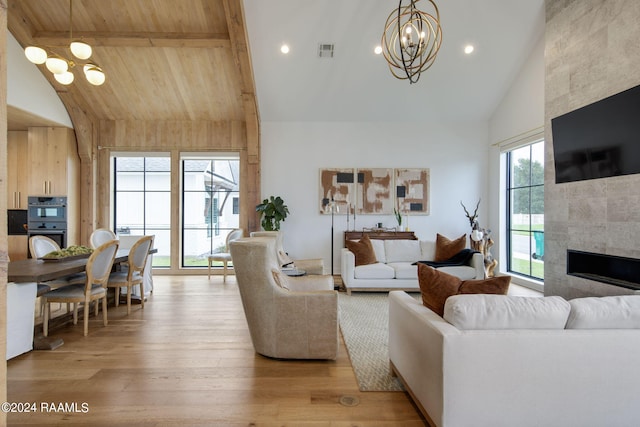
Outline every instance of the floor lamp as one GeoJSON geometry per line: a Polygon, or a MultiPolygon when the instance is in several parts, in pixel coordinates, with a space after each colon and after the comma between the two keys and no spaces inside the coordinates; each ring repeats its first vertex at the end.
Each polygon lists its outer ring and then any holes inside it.
{"type": "Polygon", "coordinates": [[[334,276],[334,216],[335,204],[334,199],[323,198],[322,203],[326,213],[327,207],[331,212],[331,275],[334,276]]]}

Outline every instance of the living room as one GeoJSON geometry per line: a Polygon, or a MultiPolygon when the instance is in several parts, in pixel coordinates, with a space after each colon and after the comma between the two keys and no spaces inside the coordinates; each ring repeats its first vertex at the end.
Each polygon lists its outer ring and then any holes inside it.
{"type": "MultiPolygon", "coordinates": [[[[544,140],[551,141],[551,118],[637,85],[639,81],[636,70],[640,62],[637,46],[640,11],[635,3],[610,0],[600,2],[550,1],[538,3],[539,21],[531,30],[528,48],[519,59],[520,66],[507,78],[506,89],[489,114],[464,122],[428,115],[406,122],[368,121],[354,116],[349,120],[327,118],[317,121],[301,118],[286,120],[270,119],[268,110],[261,109],[261,195],[281,195],[288,204],[292,213],[283,226],[286,248],[298,258],[324,257],[326,267],[331,264],[330,217],[318,213],[318,170],[327,167],[429,167],[431,176],[431,215],[410,218],[409,226],[420,238],[433,238],[437,232],[453,237],[469,232],[469,226],[459,201],[472,206],[480,198],[479,217],[483,226],[492,230],[495,242],[494,253],[503,268],[506,248],[502,236],[504,207],[500,184],[504,172],[501,167],[500,148],[544,131],[544,140]]],[[[603,295],[628,292],[589,280],[566,276],[566,249],[572,248],[640,258],[636,243],[640,231],[638,175],[565,184],[554,184],[552,144],[547,144],[545,186],[545,294],[568,296],[603,295]],[[619,207],[615,216],[609,209],[619,207]]],[[[399,82],[397,91],[386,105],[380,107],[380,116],[385,118],[385,109],[400,105],[404,93],[428,82],[430,74],[437,71],[437,61],[432,70],[427,71],[417,85],[399,82]]],[[[368,227],[379,222],[392,227],[395,219],[390,216],[358,216],[356,227],[368,227]]],[[[256,34],[252,34],[251,19],[257,19],[246,10],[251,47],[256,34]]],[[[337,230],[346,230],[346,216],[335,217],[337,230]]],[[[259,97],[260,93],[259,61],[254,64],[259,97]]],[[[333,262],[339,265],[338,250],[342,243],[338,238],[333,262]]]]}

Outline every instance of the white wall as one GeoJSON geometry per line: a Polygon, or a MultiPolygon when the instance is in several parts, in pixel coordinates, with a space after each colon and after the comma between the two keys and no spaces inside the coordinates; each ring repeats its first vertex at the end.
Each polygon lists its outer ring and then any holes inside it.
{"type": "Polygon", "coordinates": [[[54,89],[37,67],[26,59],[24,51],[12,34],[7,31],[7,105],[18,108],[59,124],[66,127],[74,128],[66,109],[54,89]]]}
{"type": "Polygon", "coordinates": [[[495,242],[492,252],[499,260],[498,270],[504,272],[506,267],[505,245],[500,245],[501,232],[505,226],[505,214],[506,208],[501,183],[506,173],[500,161],[500,151],[497,144],[503,141],[516,139],[520,136],[531,134],[536,129],[542,130],[544,123],[544,101],[545,79],[544,44],[544,36],[542,36],[535,45],[511,86],[489,121],[489,205],[488,224],[483,221],[480,223],[491,229],[493,238],[495,242]]]}
{"type": "MultiPolygon", "coordinates": [[[[331,267],[331,216],[319,214],[319,169],[324,168],[355,167],[430,168],[431,215],[410,217],[409,226],[421,239],[434,239],[437,232],[453,238],[470,231],[469,224],[460,205],[460,200],[469,208],[474,208],[479,197],[486,201],[488,150],[488,131],[486,123],[470,124],[342,122],[261,122],[262,198],[272,195],[280,195],[289,207],[290,215],[281,226],[284,236],[284,247],[293,258],[324,258],[327,274],[331,267]]],[[[339,253],[343,243],[343,233],[346,229],[346,217],[342,215],[334,217],[334,272],[339,275],[340,265],[339,253]]],[[[386,226],[396,226],[394,216],[361,215],[356,218],[356,228],[369,227],[380,221],[386,226]]],[[[485,206],[481,205],[480,216],[484,216],[485,206]]],[[[350,228],[354,225],[351,217],[350,228]]]]}

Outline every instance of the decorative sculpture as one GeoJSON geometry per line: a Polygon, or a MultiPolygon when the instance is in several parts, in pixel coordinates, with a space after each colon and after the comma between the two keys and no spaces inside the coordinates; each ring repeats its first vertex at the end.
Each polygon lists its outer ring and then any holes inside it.
{"type": "Polygon", "coordinates": [[[493,277],[498,262],[491,253],[490,248],[493,246],[494,242],[490,236],[491,230],[480,227],[478,219],[478,210],[481,200],[479,199],[474,212],[472,216],[462,202],[460,202],[470,223],[472,230],[470,234],[470,245],[471,249],[481,252],[483,254],[484,258],[485,269],[487,277],[493,277]]]}

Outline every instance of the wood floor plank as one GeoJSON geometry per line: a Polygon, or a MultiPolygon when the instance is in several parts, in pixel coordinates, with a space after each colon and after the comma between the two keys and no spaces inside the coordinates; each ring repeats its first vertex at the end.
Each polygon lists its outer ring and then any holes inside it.
{"type": "Polygon", "coordinates": [[[232,276],[223,284],[221,278],[214,276],[210,281],[204,276],[155,276],[155,287],[144,308],[134,304],[131,315],[126,316],[126,305],[108,308],[109,325],[104,327],[100,318],[90,317],[88,337],[82,336],[82,325],[64,325],[50,332],[52,337],[61,337],[66,344],[53,351],[32,351],[7,362],[8,402],[34,402],[37,406],[77,405],[80,410],[71,412],[45,411],[8,415],[8,425],[69,425],[158,427],[163,426],[294,426],[298,427],[409,426],[424,426],[425,422],[404,392],[360,392],[343,341],[336,361],[286,361],[269,359],[256,354],[253,349],[237,287],[232,276]],[[349,407],[340,403],[345,396],[358,404],[349,407]]]}

